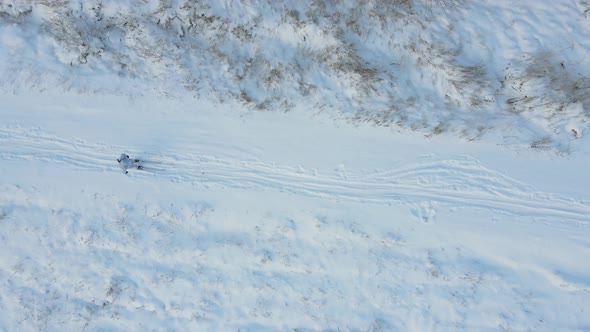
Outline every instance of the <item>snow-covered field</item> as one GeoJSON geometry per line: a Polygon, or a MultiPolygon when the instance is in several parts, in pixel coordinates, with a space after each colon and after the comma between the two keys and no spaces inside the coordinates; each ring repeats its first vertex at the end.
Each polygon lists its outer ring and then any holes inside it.
{"type": "Polygon", "coordinates": [[[146,331],[586,331],[590,330],[590,143],[587,133],[589,105],[589,6],[588,1],[464,1],[424,1],[425,6],[405,7],[410,2],[300,1],[265,2],[247,1],[173,2],[163,9],[158,1],[42,1],[0,1],[0,331],[146,331]],[[145,168],[124,174],[115,160],[121,152],[143,160],[145,168]]]}

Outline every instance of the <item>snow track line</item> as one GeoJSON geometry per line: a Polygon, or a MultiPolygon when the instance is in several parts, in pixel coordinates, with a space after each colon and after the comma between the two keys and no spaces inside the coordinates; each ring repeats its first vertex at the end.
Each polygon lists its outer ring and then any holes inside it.
{"type": "MultiPolygon", "coordinates": [[[[298,167],[275,166],[256,161],[223,160],[214,157],[172,153],[165,156],[144,156],[147,160],[145,171],[135,171],[133,175],[142,178],[165,178],[175,182],[191,183],[213,187],[264,190],[275,190],[295,195],[339,201],[348,201],[384,204],[395,202],[409,204],[427,201],[460,206],[474,207],[538,219],[555,219],[565,221],[590,222],[590,204],[539,192],[527,185],[484,167],[476,160],[466,157],[444,160],[427,159],[388,170],[362,174],[348,173],[344,175],[337,172],[330,174],[320,174],[298,167]],[[150,159],[153,166],[150,170],[150,159]]],[[[104,172],[108,171],[121,172],[114,159],[124,147],[102,144],[93,144],[80,140],[60,138],[34,129],[12,128],[0,128],[0,160],[34,160],[54,164],[61,164],[79,170],[104,172]]]]}

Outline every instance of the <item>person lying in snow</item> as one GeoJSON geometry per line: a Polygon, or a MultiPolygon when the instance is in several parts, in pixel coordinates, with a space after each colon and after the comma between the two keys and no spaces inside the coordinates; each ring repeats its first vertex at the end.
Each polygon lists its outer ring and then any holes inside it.
{"type": "Polygon", "coordinates": [[[141,170],[142,168],[143,170],[143,166],[139,165],[139,160],[137,159],[130,159],[130,157],[126,154],[121,154],[120,158],[116,160],[120,163],[121,168],[125,171],[125,174],[129,174],[127,170],[132,168],[141,170]]]}

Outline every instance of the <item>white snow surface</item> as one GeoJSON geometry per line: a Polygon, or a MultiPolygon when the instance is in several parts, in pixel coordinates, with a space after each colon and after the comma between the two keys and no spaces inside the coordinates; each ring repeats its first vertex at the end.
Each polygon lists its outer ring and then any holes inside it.
{"type": "Polygon", "coordinates": [[[0,0],[0,289],[0,331],[590,331],[590,140],[586,134],[588,109],[588,23],[590,7],[587,1],[411,1],[387,7],[395,2],[315,1],[172,1],[168,7],[157,1],[71,1],[65,2],[0,0]],[[141,160],[146,169],[122,172],[116,160],[122,152],[141,160]]]}

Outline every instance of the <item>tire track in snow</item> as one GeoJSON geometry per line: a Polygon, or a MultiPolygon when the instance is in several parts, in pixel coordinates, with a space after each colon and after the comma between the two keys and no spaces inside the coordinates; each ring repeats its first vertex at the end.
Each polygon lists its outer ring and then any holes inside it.
{"type": "MultiPolygon", "coordinates": [[[[322,174],[299,167],[276,166],[257,161],[238,161],[186,153],[170,153],[165,156],[143,155],[146,160],[152,161],[152,171],[134,172],[134,176],[141,178],[165,178],[175,182],[191,183],[217,188],[225,187],[252,190],[275,190],[295,195],[336,200],[384,204],[394,202],[405,204],[412,204],[429,201],[458,206],[476,207],[511,214],[544,219],[548,218],[581,222],[590,222],[590,204],[539,192],[533,188],[483,166],[477,160],[467,157],[444,160],[427,159],[388,170],[357,174],[348,172],[344,177],[336,172],[332,174],[322,174]]],[[[0,160],[33,160],[63,165],[80,170],[106,172],[121,171],[115,161],[119,151],[124,151],[124,147],[105,144],[92,144],[78,139],[66,139],[48,134],[38,129],[9,127],[0,129],[0,160]]]]}

